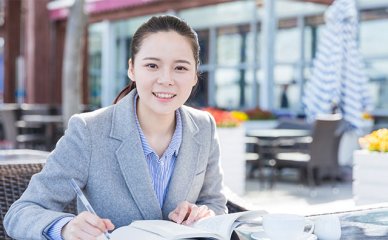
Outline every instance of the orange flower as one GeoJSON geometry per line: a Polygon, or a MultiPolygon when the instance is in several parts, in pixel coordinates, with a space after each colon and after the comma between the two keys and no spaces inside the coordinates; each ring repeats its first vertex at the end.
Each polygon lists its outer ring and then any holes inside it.
{"type": "Polygon", "coordinates": [[[240,125],[243,120],[238,118],[241,118],[239,117],[243,118],[243,117],[235,112],[232,112],[226,111],[211,107],[201,109],[208,112],[214,117],[217,127],[236,127],[240,125]]]}

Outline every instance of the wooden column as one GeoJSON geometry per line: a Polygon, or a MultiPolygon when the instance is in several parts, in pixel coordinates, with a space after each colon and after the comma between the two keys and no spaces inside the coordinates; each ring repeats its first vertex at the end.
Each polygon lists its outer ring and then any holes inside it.
{"type": "Polygon", "coordinates": [[[52,102],[51,93],[54,86],[50,80],[50,69],[55,65],[50,62],[50,52],[51,48],[50,33],[50,28],[49,13],[47,7],[48,0],[25,0],[25,12],[26,16],[25,31],[26,31],[25,38],[25,55],[26,77],[26,102],[31,103],[48,103],[52,102]]]}
{"type": "Polygon", "coordinates": [[[21,34],[20,36],[21,14],[21,0],[4,0],[5,8],[5,17],[4,46],[4,103],[10,103],[15,102],[16,78],[16,60],[20,52],[20,42],[21,34]]]}
{"type": "Polygon", "coordinates": [[[51,98],[53,103],[62,103],[62,67],[64,48],[64,44],[66,28],[66,21],[51,21],[52,35],[52,49],[50,59],[50,64],[53,66],[50,70],[50,81],[52,84],[51,98]]]}

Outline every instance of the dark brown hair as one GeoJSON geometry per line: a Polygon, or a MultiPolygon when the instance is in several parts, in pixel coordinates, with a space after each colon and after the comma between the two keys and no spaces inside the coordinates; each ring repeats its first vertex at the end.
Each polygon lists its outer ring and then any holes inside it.
{"type": "MultiPolygon", "coordinates": [[[[175,16],[165,15],[161,16],[156,16],[152,17],[147,21],[140,26],[137,30],[133,36],[131,44],[131,53],[132,65],[136,58],[136,56],[140,49],[143,41],[146,37],[153,33],[173,31],[189,39],[190,41],[196,65],[197,70],[200,63],[199,57],[199,53],[200,49],[196,32],[184,21],[175,16]]],[[[136,83],[132,81],[119,93],[114,101],[116,103],[127,94],[136,87],[136,83]]]]}

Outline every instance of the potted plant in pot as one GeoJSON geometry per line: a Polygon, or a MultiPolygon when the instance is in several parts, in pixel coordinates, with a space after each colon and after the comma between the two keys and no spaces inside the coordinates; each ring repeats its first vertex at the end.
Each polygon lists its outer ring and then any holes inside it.
{"type": "Polygon", "coordinates": [[[238,195],[243,195],[245,190],[245,132],[242,123],[249,118],[245,113],[237,111],[227,111],[220,109],[209,107],[202,109],[209,112],[214,118],[216,122],[221,154],[221,162],[224,173],[224,181],[226,185],[238,195]]]}
{"type": "Polygon", "coordinates": [[[388,190],[386,186],[388,185],[388,129],[382,129],[376,130],[358,139],[362,150],[357,150],[354,152],[353,183],[353,189],[355,201],[358,204],[374,203],[383,202],[388,202],[388,190]]]}
{"type": "Polygon", "coordinates": [[[244,122],[245,129],[247,130],[265,128],[272,128],[276,127],[277,124],[276,117],[271,111],[264,110],[257,107],[255,108],[249,109],[245,111],[245,112],[248,117],[248,121],[244,122]]]}

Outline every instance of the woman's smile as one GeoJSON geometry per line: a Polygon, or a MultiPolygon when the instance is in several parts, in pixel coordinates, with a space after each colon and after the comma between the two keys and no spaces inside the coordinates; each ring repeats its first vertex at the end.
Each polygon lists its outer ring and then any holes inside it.
{"type": "Polygon", "coordinates": [[[170,93],[158,92],[153,92],[153,95],[158,98],[165,99],[171,99],[177,95],[175,94],[170,93]]]}

